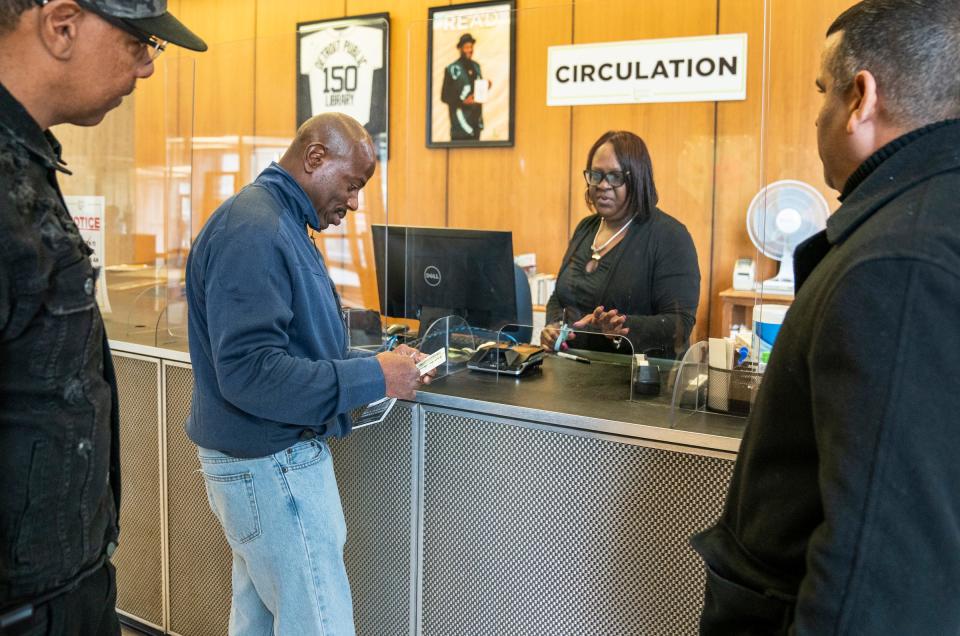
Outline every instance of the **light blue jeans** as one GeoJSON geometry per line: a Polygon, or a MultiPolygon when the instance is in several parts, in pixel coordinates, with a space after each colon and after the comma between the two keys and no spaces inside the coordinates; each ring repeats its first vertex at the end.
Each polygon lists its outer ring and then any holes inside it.
{"type": "Polygon", "coordinates": [[[310,439],[269,456],[251,459],[231,457],[217,451],[199,448],[199,457],[210,506],[222,526],[233,552],[232,597],[229,631],[230,636],[337,636],[354,634],[351,597],[343,557],[346,529],[329,448],[322,439],[310,439]]]}

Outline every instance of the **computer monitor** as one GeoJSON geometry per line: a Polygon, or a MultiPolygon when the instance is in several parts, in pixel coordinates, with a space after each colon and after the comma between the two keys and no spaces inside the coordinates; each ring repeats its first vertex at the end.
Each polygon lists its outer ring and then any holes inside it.
{"type": "Polygon", "coordinates": [[[436,319],[448,315],[464,317],[471,327],[494,330],[517,321],[517,313],[512,242],[512,233],[503,231],[484,231],[460,229],[373,225],[373,239],[381,313],[386,316],[420,320],[422,332],[436,319]]]}

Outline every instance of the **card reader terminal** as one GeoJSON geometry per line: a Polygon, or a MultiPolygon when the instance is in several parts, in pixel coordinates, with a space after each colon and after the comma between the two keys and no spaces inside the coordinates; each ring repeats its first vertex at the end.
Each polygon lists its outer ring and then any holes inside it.
{"type": "Polygon", "coordinates": [[[510,346],[504,343],[496,344],[490,343],[490,346],[483,346],[475,353],[467,364],[467,368],[471,370],[506,374],[518,376],[542,364],[544,353],[540,347],[527,344],[522,344],[510,346]]]}

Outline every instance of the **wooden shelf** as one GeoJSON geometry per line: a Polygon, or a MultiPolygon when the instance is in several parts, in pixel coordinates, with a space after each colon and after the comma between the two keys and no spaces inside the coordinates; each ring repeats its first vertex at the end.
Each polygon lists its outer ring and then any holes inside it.
{"type": "Polygon", "coordinates": [[[769,292],[762,293],[757,291],[747,290],[735,290],[730,288],[718,293],[721,300],[721,330],[719,335],[724,336],[728,335],[733,324],[740,324],[752,329],[752,317],[753,307],[760,302],[770,304],[785,305],[789,306],[794,301],[794,294],[773,294],[769,292]]]}
{"type": "Polygon", "coordinates": [[[736,290],[729,288],[719,293],[719,297],[727,298],[757,300],[761,300],[761,294],[763,300],[772,300],[780,302],[788,301],[792,302],[794,298],[794,294],[780,294],[768,292],[762,294],[758,291],[744,290],[736,290]]]}

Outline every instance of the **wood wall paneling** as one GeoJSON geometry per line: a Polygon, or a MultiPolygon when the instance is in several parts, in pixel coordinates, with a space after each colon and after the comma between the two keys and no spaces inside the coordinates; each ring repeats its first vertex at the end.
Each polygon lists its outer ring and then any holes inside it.
{"type": "Polygon", "coordinates": [[[116,230],[123,219],[134,219],[134,158],[135,96],[125,98],[119,107],[108,113],[97,129],[66,124],[53,127],[52,131],[63,146],[63,158],[73,174],[57,176],[64,195],[97,195],[105,198],[104,227],[112,230],[105,234],[104,249],[105,265],[111,265],[134,256],[132,240],[119,236],[116,230]]]}
{"type": "MultiPolygon", "coordinates": [[[[390,54],[389,152],[386,178],[388,197],[388,206],[384,216],[374,218],[375,223],[387,220],[393,224],[443,226],[445,222],[443,203],[446,198],[446,153],[425,148],[424,141],[425,77],[423,73],[426,56],[427,7],[445,3],[427,0],[413,0],[401,3],[392,3],[381,0],[346,0],[347,15],[365,15],[389,12],[391,33],[390,54]]],[[[375,178],[382,179],[379,173],[375,178]]]]}
{"type": "Polygon", "coordinates": [[[447,206],[449,179],[447,150],[426,148],[426,72],[428,40],[428,7],[449,4],[443,1],[411,0],[391,10],[394,41],[391,69],[391,146],[392,168],[389,181],[390,204],[389,211],[389,223],[400,225],[443,226],[447,225],[447,206]]]}
{"type": "Polygon", "coordinates": [[[174,103],[175,107],[169,107],[164,139],[166,150],[168,173],[169,177],[166,184],[169,202],[166,207],[167,225],[171,230],[171,242],[188,249],[200,226],[198,208],[194,201],[193,170],[194,114],[197,106],[195,97],[196,93],[197,59],[181,53],[173,62],[168,60],[166,104],[174,103]]]}
{"type": "Polygon", "coordinates": [[[836,16],[855,3],[849,0],[823,0],[803,5],[785,0],[773,0],[770,4],[771,13],[770,28],[771,51],[767,82],[769,97],[767,120],[765,163],[765,175],[768,183],[781,179],[799,179],[817,187],[835,210],[837,193],[826,187],[817,151],[815,120],[822,101],[814,85],[819,69],[821,52],[827,28],[836,16]]]}
{"type": "Polygon", "coordinates": [[[322,3],[301,1],[278,4],[257,4],[255,91],[255,138],[260,147],[279,144],[278,151],[294,136],[296,124],[296,25],[301,22],[378,13],[390,13],[390,107],[389,140],[390,160],[386,165],[378,163],[375,173],[364,190],[360,210],[348,216],[341,228],[332,228],[314,239],[330,266],[352,272],[344,280],[351,282],[355,273],[359,277],[360,287],[348,284],[338,286],[347,305],[378,307],[370,225],[388,221],[395,224],[445,225],[446,153],[427,150],[422,143],[423,123],[410,115],[423,109],[425,84],[417,80],[420,62],[426,55],[425,41],[427,8],[435,3],[426,1],[391,3],[380,0],[350,0],[322,3]],[[416,180],[410,183],[405,165],[416,166],[416,180]],[[384,189],[390,196],[385,206],[384,189]],[[410,66],[409,59],[417,59],[417,64],[410,66]]]}
{"type": "MultiPolygon", "coordinates": [[[[177,15],[178,19],[203,38],[209,46],[241,40],[252,40],[255,36],[258,4],[276,8],[292,3],[287,1],[275,2],[252,0],[180,0],[177,15]]],[[[205,55],[205,53],[184,52],[189,55],[205,55]]],[[[172,3],[169,10],[174,11],[172,3]]]]}
{"type": "Polygon", "coordinates": [[[203,37],[209,46],[208,51],[201,53],[182,51],[184,57],[195,60],[194,70],[192,168],[192,222],[194,235],[199,232],[209,215],[232,193],[224,188],[232,172],[237,189],[250,180],[251,141],[254,131],[256,0],[197,0],[182,2],[180,19],[203,37]]]}
{"type": "MultiPolygon", "coordinates": [[[[761,144],[760,130],[762,113],[765,6],[769,0],[719,0],[719,32],[724,33],[744,32],[748,34],[748,69],[747,100],[722,102],[717,105],[716,185],[713,230],[713,249],[711,287],[710,335],[719,335],[721,319],[718,293],[731,287],[733,266],[737,258],[758,258],[759,254],[747,234],[745,219],[749,202],[762,185],[761,144]]],[[[773,268],[759,266],[757,272],[766,272],[773,268]]]]}
{"type": "MultiPolygon", "coordinates": [[[[820,52],[827,27],[834,18],[854,3],[847,0],[820,0],[802,5],[786,0],[766,0],[768,65],[765,78],[762,70],[763,0],[720,0],[720,32],[748,31],[759,36],[750,40],[747,102],[726,102],[718,105],[717,202],[714,235],[713,281],[711,295],[717,305],[719,292],[731,286],[733,265],[737,258],[748,257],[757,261],[757,279],[762,280],[776,275],[779,263],[763,256],[750,240],[746,228],[746,212],[752,198],[764,185],[783,179],[797,179],[818,187],[833,211],[837,208],[836,194],[824,185],[817,149],[814,121],[820,106],[820,98],[813,85],[819,68],[820,52]],[[762,101],[766,99],[765,135],[760,135],[762,101]]],[[[721,313],[716,309],[711,316],[711,334],[719,335],[721,313]]]]}
{"type": "MultiPolygon", "coordinates": [[[[517,42],[522,44],[522,53],[517,55],[515,91],[515,146],[509,148],[450,149],[448,213],[450,226],[513,231],[515,253],[536,252],[538,271],[555,273],[558,269],[569,237],[568,214],[568,185],[563,177],[569,173],[570,126],[570,107],[546,107],[546,83],[544,79],[548,46],[570,44],[572,31],[572,12],[570,7],[537,6],[516,11],[517,42]]],[[[483,43],[478,42],[474,59],[483,64],[483,43]]],[[[490,78],[503,82],[507,78],[490,78]]]]}
{"type": "MultiPolygon", "coordinates": [[[[295,132],[295,30],[297,22],[388,11],[391,17],[390,84],[390,162],[378,170],[365,192],[364,208],[341,238],[350,245],[333,251],[354,262],[367,261],[364,286],[372,282],[372,259],[366,227],[387,217],[396,224],[512,229],[517,252],[536,251],[540,271],[555,272],[572,228],[586,214],[580,173],[587,150],[597,136],[610,128],[628,128],[643,136],[651,149],[662,208],[686,224],[697,245],[703,282],[696,338],[718,329],[717,293],[729,286],[733,262],[739,256],[757,257],[746,233],[744,217],[749,200],[765,182],[793,177],[817,185],[835,208],[835,195],[823,186],[813,124],[820,100],[812,87],[826,25],[852,2],[848,0],[814,0],[801,6],[788,0],[694,0],[687,2],[612,0],[518,1],[515,147],[500,149],[431,149],[425,148],[427,9],[447,3],[442,0],[413,0],[401,3],[372,0],[262,2],[255,0],[171,0],[171,9],[211,44],[211,51],[199,55],[172,48],[166,55],[195,60],[195,71],[182,67],[161,84],[154,78],[140,87],[134,110],[134,155],[138,176],[171,164],[192,165],[193,233],[226,193],[216,173],[234,171],[236,189],[253,178],[256,151],[279,152],[295,132]],[[546,108],[544,70],[548,45],[708,34],[746,32],[749,40],[748,100],[740,102],[546,108]],[[765,1],[769,14],[770,62],[765,86],[762,72],[765,1]],[[760,137],[761,96],[767,98],[765,146],[760,137]],[[157,131],[158,107],[166,113],[166,124],[157,131]],[[384,180],[389,196],[386,210],[381,203],[384,180]],[[195,72],[195,92],[188,86],[195,72]]],[[[155,185],[137,180],[137,210],[155,199],[155,185]]],[[[165,184],[167,215],[176,216],[176,184],[165,184]]],[[[764,263],[763,274],[772,275],[776,264],[764,263]]],[[[353,301],[371,305],[368,292],[353,301]]]]}
{"type": "MultiPolygon", "coordinates": [[[[783,179],[796,179],[813,185],[823,194],[832,211],[839,207],[838,194],[825,185],[817,148],[815,122],[822,100],[815,87],[826,30],[835,17],[854,3],[850,0],[822,0],[803,7],[787,0],[770,0],[769,38],[770,46],[768,73],[766,77],[767,109],[762,172],[764,185],[783,179]]],[[[780,263],[763,256],[765,278],[775,275],[780,263]]]]}
{"type": "Polygon", "coordinates": [[[257,136],[292,139],[296,129],[296,28],[298,23],[344,17],[344,2],[314,2],[292,1],[287,2],[259,2],[257,6],[256,30],[255,105],[257,136]]]}

